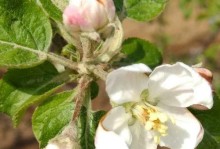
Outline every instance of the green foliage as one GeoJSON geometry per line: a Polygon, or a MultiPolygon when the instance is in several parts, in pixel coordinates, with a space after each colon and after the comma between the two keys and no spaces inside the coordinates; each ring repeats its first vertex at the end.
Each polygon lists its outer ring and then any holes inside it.
{"type": "Polygon", "coordinates": [[[122,12],[123,10],[124,1],[122,0],[114,0],[114,3],[116,8],[116,12],[122,12]]]}
{"type": "Polygon", "coordinates": [[[0,0],[0,33],[1,31],[0,38],[0,66],[5,66],[11,68],[21,68],[32,67],[39,64],[46,60],[46,55],[44,55],[42,51],[47,52],[51,42],[52,36],[52,32],[51,25],[47,17],[36,4],[34,1],[20,0],[0,0]]]}
{"type": "Polygon", "coordinates": [[[47,101],[40,105],[38,107],[35,111],[32,120],[33,130],[36,137],[40,144],[40,148],[44,148],[47,144],[49,140],[53,138],[58,134],[59,134],[62,129],[68,124],[69,124],[72,118],[72,114],[74,110],[74,104],[73,99],[75,95],[75,91],[73,90],[74,91],[70,91],[57,94],[49,98],[47,101]]]}
{"type": "Polygon", "coordinates": [[[82,142],[80,142],[82,149],[95,149],[94,142],[94,140],[96,129],[98,126],[99,121],[101,118],[105,113],[104,111],[92,112],[83,106],[81,110],[80,121],[80,141],[82,142]]]}
{"type": "Polygon", "coordinates": [[[93,99],[97,96],[99,91],[99,87],[97,83],[94,81],[93,81],[90,86],[91,94],[91,99],[93,99]]]}
{"type": "Polygon", "coordinates": [[[50,17],[56,21],[62,22],[62,13],[65,7],[66,5],[67,7],[68,1],[69,0],[61,0],[63,1],[57,0],[40,0],[40,2],[44,10],[48,13],[49,17],[50,17]]]}
{"type": "Polygon", "coordinates": [[[9,115],[12,119],[15,126],[17,125],[22,117],[22,116],[28,107],[32,105],[40,102],[44,100],[49,96],[56,91],[59,86],[69,79],[68,74],[67,72],[66,72],[59,74],[52,64],[51,64],[47,62],[35,67],[26,69],[12,69],[8,71],[0,82],[0,112],[3,112],[9,115]]]}
{"type": "Polygon", "coordinates": [[[164,9],[166,5],[167,1],[168,0],[126,0],[124,5],[125,5],[127,16],[134,19],[141,21],[149,21],[153,19],[159,15],[164,9]]]}
{"type": "Polygon", "coordinates": [[[93,91],[91,91],[91,88],[95,85],[92,83],[88,89],[85,92],[84,107],[83,105],[80,112],[79,119],[77,125],[79,129],[79,132],[80,144],[82,148],[83,149],[95,149],[94,142],[94,140],[96,129],[98,126],[99,121],[101,118],[106,112],[102,111],[93,112],[91,109],[91,95],[93,91]]]}
{"type": "Polygon", "coordinates": [[[208,149],[206,148],[215,149],[219,149],[220,145],[220,127],[219,114],[217,113],[220,113],[220,100],[218,96],[216,95],[214,95],[214,105],[212,109],[211,110],[203,111],[191,110],[198,119],[199,119],[203,126],[205,130],[205,133],[203,141],[201,142],[197,148],[198,149],[208,149]]]}
{"type": "Polygon", "coordinates": [[[129,63],[143,63],[147,65],[152,68],[153,68],[161,64],[162,62],[162,56],[160,51],[156,46],[149,42],[142,39],[134,38],[129,38],[123,42],[122,49],[122,51],[125,55],[126,53],[126,58],[122,59],[121,62],[121,63],[125,63],[126,65],[129,63]]]}

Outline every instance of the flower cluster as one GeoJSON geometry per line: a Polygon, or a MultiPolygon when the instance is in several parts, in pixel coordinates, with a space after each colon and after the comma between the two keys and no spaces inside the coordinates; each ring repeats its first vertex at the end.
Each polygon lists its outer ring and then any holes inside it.
{"type": "Polygon", "coordinates": [[[100,122],[96,133],[95,144],[97,149],[156,149],[158,145],[167,147],[173,149],[194,149],[203,138],[203,128],[199,121],[188,111],[187,107],[195,105],[200,105],[210,109],[213,105],[212,90],[208,82],[203,78],[192,68],[182,63],[179,62],[173,65],[162,65],[156,68],[152,72],[149,67],[143,64],[136,64],[129,66],[120,68],[111,72],[107,77],[106,84],[106,90],[110,98],[113,107],[100,122]]]}
{"type": "MultiPolygon", "coordinates": [[[[147,66],[143,64],[135,64],[117,69],[108,74],[106,82],[106,91],[113,107],[101,120],[96,132],[95,143],[96,149],[157,149],[158,146],[164,146],[173,149],[193,149],[199,144],[203,137],[204,130],[200,123],[190,112],[186,107],[194,106],[211,109],[213,105],[212,89],[209,83],[196,72],[194,68],[188,66],[179,62],[172,65],[165,64],[155,68],[153,71],[147,66]]],[[[66,27],[73,33],[79,33],[83,32],[90,33],[98,33],[104,35],[101,29],[105,28],[108,24],[114,22],[114,33],[103,39],[103,44],[97,43],[102,46],[99,51],[89,49],[87,45],[94,44],[93,41],[88,44],[82,40],[83,53],[88,57],[95,54],[101,62],[107,62],[118,53],[122,42],[123,32],[120,22],[115,15],[115,8],[113,0],[70,0],[69,4],[66,8],[63,14],[63,20],[66,27]],[[86,51],[90,51],[86,55],[86,51]]],[[[93,34],[90,34],[91,39],[95,39],[93,34]]],[[[105,33],[109,33],[108,29],[105,33]]],[[[100,40],[94,40],[98,42],[100,40]]]]}

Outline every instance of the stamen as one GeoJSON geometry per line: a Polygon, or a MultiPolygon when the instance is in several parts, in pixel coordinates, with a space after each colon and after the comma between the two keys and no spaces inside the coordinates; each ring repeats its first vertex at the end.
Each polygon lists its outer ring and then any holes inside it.
{"type": "Polygon", "coordinates": [[[161,135],[162,136],[166,136],[168,128],[165,123],[168,121],[168,117],[166,114],[159,111],[158,108],[146,102],[142,102],[134,104],[131,110],[133,117],[135,118],[143,124],[146,130],[150,130],[154,131],[156,135],[155,134],[154,139],[155,143],[159,144],[161,135]]]}
{"type": "Polygon", "coordinates": [[[142,125],[143,123],[144,128],[149,131],[153,131],[155,144],[156,143],[158,144],[160,143],[160,139],[162,136],[166,136],[167,134],[168,127],[167,127],[166,123],[168,120],[172,122],[173,123],[175,123],[175,119],[162,112],[161,111],[158,106],[157,108],[156,106],[158,102],[157,100],[150,100],[149,97],[149,93],[147,89],[145,90],[143,90],[140,96],[141,101],[136,103],[128,103],[124,104],[124,106],[126,110],[126,112],[130,112],[132,114],[132,118],[129,122],[132,126],[137,119],[142,125]]]}

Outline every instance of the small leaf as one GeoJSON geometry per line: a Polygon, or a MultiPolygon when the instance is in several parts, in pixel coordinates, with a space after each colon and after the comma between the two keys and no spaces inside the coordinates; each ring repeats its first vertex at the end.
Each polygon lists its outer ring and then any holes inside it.
{"type": "Polygon", "coordinates": [[[119,12],[119,15],[121,11],[122,13],[123,9],[124,1],[122,0],[114,0],[115,8],[116,8],[116,12],[119,12]]]}
{"type": "Polygon", "coordinates": [[[164,9],[166,5],[167,1],[168,0],[125,0],[125,6],[127,14],[128,17],[141,21],[149,21],[153,19],[159,15],[164,9]]]}
{"type": "Polygon", "coordinates": [[[126,66],[129,63],[143,63],[147,65],[152,68],[153,68],[161,64],[162,62],[162,56],[160,51],[156,46],[149,42],[142,39],[134,38],[129,38],[123,42],[122,48],[122,52],[126,55],[126,58],[122,59],[120,63],[125,63],[126,66]]]}
{"type": "Polygon", "coordinates": [[[95,133],[98,126],[99,122],[101,118],[107,112],[102,111],[94,112],[90,112],[92,111],[88,110],[83,106],[81,110],[80,121],[80,141],[82,142],[80,142],[82,149],[95,149],[94,142],[95,133]]]}
{"type": "Polygon", "coordinates": [[[70,122],[72,118],[72,114],[74,110],[74,104],[73,99],[75,95],[75,91],[70,91],[66,92],[60,93],[51,97],[45,102],[43,104],[39,105],[37,109],[36,109],[32,118],[32,125],[34,133],[36,137],[40,144],[40,148],[44,148],[47,144],[49,140],[53,138],[62,131],[63,128],[70,122]]]}
{"type": "Polygon", "coordinates": [[[43,100],[44,100],[60,87],[64,82],[68,81],[69,77],[68,73],[66,72],[59,74],[52,64],[46,62],[36,67],[25,69],[13,69],[8,71],[0,82],[0,112],[4,112],[5,113],[12,117],[13,122],[15,126],[18,124],[23,114],[29,106],[38,103],[43,100]]]}
{"type": "Polygon", "coordinates": [[[41,10],[34,1],[20,0],[0,0],[0,33],[1,31],[0,38],[0,66],[4,66],[12,68],[23,68],[36,66],[46,60],[47,58],[44,52],[47,52],[51,42],[52,36],[52,30],[50,22],[46,15],[41,10]]]}
{"type": "Polygon", "coordinates": [[[68,0],[61,0],[63,1],[57,0],[40,0],[40,2],[42,6],[48,14],[49,16],[50,17],[56,21],[62,22],[62,13],[67,5],[68,5],[68,0]]]}
{"type": "Polygon", "coordinates": [[[92,84],[90,86],[91,92],[91,99],[93,99],[97,96],[99,91],[99,87],[97,83],[94,81],[90,83],[92,84]]]}
{"type": "Polygon", "coordinates": [[[197,148],[198,149],[209,149],[207,148],[214,149],[219,149],[220,145],[220,123],[219,119],[220,117],[218,113],[220,113],[220,100],[216,94],[214,97],[214,105],[212,109],[211,110],[203,111],[191,110],[195,116],[199,119],[203,126],[205,131],[205,133],[204,137],[202,141],[197,148]]]}
{"type": "Polygon", "coordinates": [[[105,113],[104,111],[92,112],[91,107],[91,94],[90,90],[91,86],[85,92],[84,106],[81,109],[81,110],[78,123],[77,124],[78,129],[79,127],[80,144],[82,148],[83,149],[95,149],[94,140],[96,129],[98,126],[99,121],[101,118],[105,113]]]}

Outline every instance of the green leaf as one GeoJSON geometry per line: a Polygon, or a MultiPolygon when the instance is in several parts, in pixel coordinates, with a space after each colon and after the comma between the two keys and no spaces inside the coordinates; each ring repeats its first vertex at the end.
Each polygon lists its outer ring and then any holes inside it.
{"type": "Polygon", "coordinates": [[[8,71],[0,82],[0,112],[3,112],[7,114],[12,117],[13,122],[15,126],[18,124],[23,114],[29,106],[38,103],[43,100],[44,100],[60,87],[61,85],[69,79],[69,75],[68,72],[64,72],[60,74],[57,71],[52,64],[46,62],[36,67],[25,69],[12,69],[8,71]]]}
{"type": "Polygon", "coordinates": [[[82,142],[80,142],[82,149],[95,149],[94,142],[95,133],[98,126],[100,120],[102,116],[106,113],[105,111],[91,112],[91,111],[87,109],[83,106],[81,110],[80,119],[80,141],[82,142]]]}
{"type": "Polygon", "coordinates": [[[156,46],[149,42],[142,39],[134,38],[129,38],[123,42],[122,48],[122,52],[126,55],[126,58],[122,59],[120,62],[120,63],[124,63],[126,65],[129,63],[143,63],[147,65],[152,68],[153,68],[161,64],[162,62],[162,56],[160,51],[156,46]]]}
{"type": "Polygon", "coordinates": [[[4,66],[12,68],[24,68],[36,66],[46,60],[47,58],[44,52],[47,52],[51,42],[52,36],[52,32],[51,25],[49,20],[45,14],[36,4],[33,0],[0,0],[0,33],[1,31],[0,38],[0,66],[4,66]]]}
{"type": "Polygon", "coordinates": [[[42,6],[47,13],[48,13],[49,17],[50,17],[56,21],[62,22],[62,13],[67,5],[68,5],[68,0],[61,0],[63,1],[59,0],[40,0],[40,2],[42,6]]]}
{"type": "Polygon", "coordinates": [[[47,101],[40,105],[38,107],[35,111],[32,118],[32,125],[34,133],[36,137],[40,144],[40,148],[44,148],[47,144],[49,140],[53,138],[62,131],[63,128],[70,122],[72,118],[72,114],[74,110],[74,104],[73,99],[75,95],[75,90],[71,91],[60,93],[49,98],[47,101]]]}
{"type": "Polygon", "coordinates": [[[125,6],[127,14],[128,17],[141,21],[149,21],[153,19],[159,15],[164,9],[166,5],[167,1],[168,0],[125,0],[125,6]]]}
{"type": "Polygon", "coordinates": [[[92,81],[90,85],[91,93],[91,99],[93,99],[97,96],[99,91],[99,87],[97,83],[94,81],[93,82],[92,81]]]}
{"type": "Polygon", "coordinates": [[[91,94],[90,90],[91,86],[85,92],[84,106],[82,106],[80,113],[79,119],[77,125],[77,126],[79,130],[80,142],[80,146],[81,144],[82,149],[95,149],[94,142],[94,140],[96,129],[98,126],[99,121],[101,118],[106,112],[102,111],[94,112],[92,112],[91,107],[91,94]]]}
{"type": "Polygon", "coordinates": [[[220,109],[220,100],[216,94],[214,97],[214,105],[212,109],[211,110],[203,111],[191,110],[195,116],[199,119],[203,126],[205,130],[205,133],[204,138],[197,148],[198,149],[208,149],[206,148],[215,149],[219,149],[220,147],[220,119],[219,121],[220,115],[219,117],[220,109]]]}
{"type": "Polygon", "coordinates": [[[119,13],[123,11],[124,0],[123,2],[123,0],[114,0],[115,8],[116,8],[116,12],[120,12],[119,13]]]}

